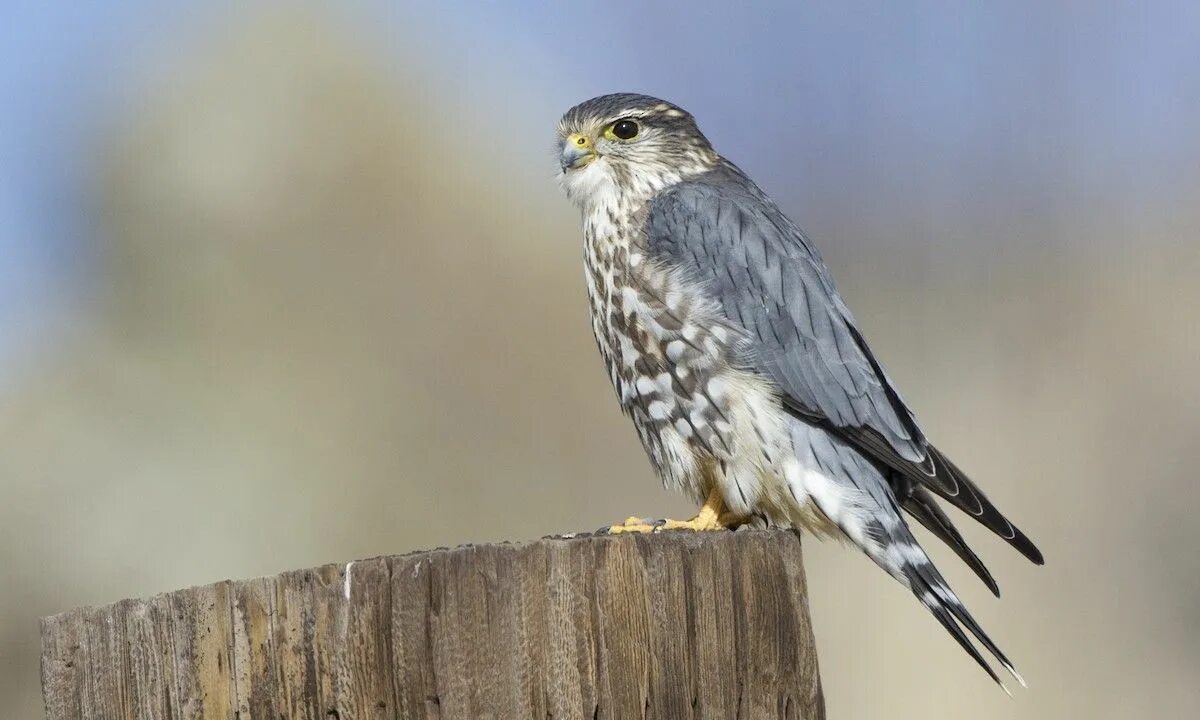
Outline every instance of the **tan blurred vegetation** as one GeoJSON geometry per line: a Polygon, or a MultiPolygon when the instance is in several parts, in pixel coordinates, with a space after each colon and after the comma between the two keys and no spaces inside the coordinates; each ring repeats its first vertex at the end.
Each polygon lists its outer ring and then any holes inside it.
{"type": "MultiPolygon", "coordinates": [[[[65,609],[204,582],[433,546],[591,529],[630,514],[686,513],[683,501],[660,491],[610,394],[586,323],[575,215],[553,186],[550,153],[489,152],[490,118],[463,112],[461,101],[423,87],[420,60],[397,74],[348,34],[310,15],[271,12],[231,34],[185,53],[168,82],[154,84],[100,151],[95,182],[107,240],[99,288],[53,356],[0,402],[0,476],[8,481],[0,518],[6,580],[0,590],[1,687],[9,717],[39,717],[36,617],[65,609]]],[[[870,338],[932,434],[1044,548],[1049,566],[1036,570],[973,527],[964,528],[1000,580],[1004,601],[992,601],[946,551],[934,550],[981,620],[1021,666],[1033,688],[1009,703],[901,589],[847,549],[807,543],[814,609],[831,717],[1115,718],[1153,710],[1161,717],[1184,717],[1200,703],[1200,525],[1195,518],[1200,410],[1197,210],[1166,207],[1152,246],[1126,228],[1033,226],[1062,241],[998,259],[964,253],[964,268],[904,283],[887,264],[830,249],[830,261],[870,338]]]]}

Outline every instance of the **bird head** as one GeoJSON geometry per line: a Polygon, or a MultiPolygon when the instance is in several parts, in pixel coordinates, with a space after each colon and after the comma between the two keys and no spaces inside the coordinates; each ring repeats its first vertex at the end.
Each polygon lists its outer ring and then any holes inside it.
{"type": "Polygon", "coordinates": [[[577,105],[566,112],[560,121],[558,131],[560,181],[571,200],[581,207],[593,206],[608,201],[637,202],[680,180],[711,168],[719,158],[690,114],[669,102],[643,95],[622,93],[600,96],[577,105]]]}

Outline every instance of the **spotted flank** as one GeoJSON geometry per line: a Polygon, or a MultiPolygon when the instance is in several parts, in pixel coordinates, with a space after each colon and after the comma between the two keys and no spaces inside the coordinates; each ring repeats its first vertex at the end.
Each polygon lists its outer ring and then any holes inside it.
{"type": "Polygon", "coordinates": [[[1005,517],[972,481],[929,441],[865,341],[814,245],[747,176],[715,152],[689,113],[671,103],[641,95],[623,94],[598,97],[570,109],[559,123],[560,183],[582,214],[585,275],[593,333],[612,384],[661,481],[701,502],[715,489],[730,513],[847,539],[908,588],[995,682],[1001,682],[975,642],[1024,685],[1014,666],[975,621],[910,532],[902,508],[955,551],[993,592],[999,593],[994,579],[937,503],[940,497],[982,523],[1035,563],[1043,558],[1031,540],[1005,517]]]}

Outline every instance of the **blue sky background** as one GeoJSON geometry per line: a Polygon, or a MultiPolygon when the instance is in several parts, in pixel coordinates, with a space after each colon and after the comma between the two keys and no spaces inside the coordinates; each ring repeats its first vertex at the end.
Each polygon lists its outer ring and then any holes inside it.
{"type": "Polygon", "coordinates": [[[61,3],[9,2],[0,7],[0,363],[42,336],[38,332],[54,313],[77,297],[78,284],[87,282],[96,239],[89,231],[86,184],[95,159],[90,147],[110,113],[132,92],[142,55],[181,18],[181,3],[61,3]]]}
{"type": "MultiPolygon", "coordinates": [[[[513,121],[549,132],[556,117],[544,110],[619,88],[666,95],[696,112],[713,141],[774,192],[822,208],[854,204],[861,226],[841,229],[846,241],[916,248],[913,228],[890,231],[899,214],[953,212],[982,227],[978,234],[953,240],[984,245],[1061,242],[1062,238],[1020,237],[1020,213],[1091,215],[1097,224],[1163,222],[1162,208],[1194,206],[1200,181],[1200,71],[1200,5],[1192,3],[764,3],[752,10],[721,1],[666,5],[504,2],[406,4],[374,1],[339,4],[348,24],[400,66],[419,58],[436,70],[428,80],[464,108],[491,108],[501,115],[536,106],[538,114],[513,121]],[[987,231],[999,194],[1015,212],[1004,233],[987,231]]],[[[93,143],[152,79],[170,69],[171,57],[229,11],[225,3],[129,2],[48,3],[9,2],[0,7],[0,360],[37,345],[50,318],[87,288],[99,240],[90,231],[87,190],[96,159],[93,143]]],[[[808,222],[827,233],[819,211],[808,222]]],[[[1147,228],[1158,239],[1171,232],[1147,228]]]]}

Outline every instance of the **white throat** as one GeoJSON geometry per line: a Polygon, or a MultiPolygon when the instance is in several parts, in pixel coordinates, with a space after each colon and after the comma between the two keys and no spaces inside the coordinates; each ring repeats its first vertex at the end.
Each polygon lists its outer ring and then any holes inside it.
{"type": "Polygon", "coordinates": [[[586,215],[605,210],[615,211],[621,204],[622,192],[617,183],[607,159],[601,157],[581,168],[561,172],[559,177],[560,183],[570,200],[586,215]]]}
{"type": "Polygon", "coordinates": [[[615,214],[619,217],[635,210],[660,191],[679,182],[685,176],[678,169],[657,165],[649,167],[638,163],[625,164],[618,172],[609,159],[602,156],[583,168],[565,171],[560,174],[560,182],[568,197],[586,216],[601,213],[615,214]]]}

